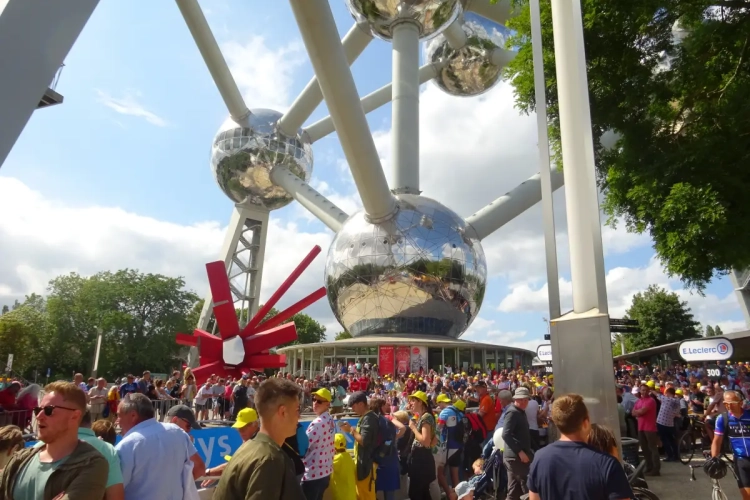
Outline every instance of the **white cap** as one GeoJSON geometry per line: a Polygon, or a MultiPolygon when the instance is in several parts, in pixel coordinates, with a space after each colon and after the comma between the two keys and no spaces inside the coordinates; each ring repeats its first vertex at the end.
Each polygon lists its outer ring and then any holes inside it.
{"type": "Polygon", "coordinates": [[[468,482],[464,481],[457,484],[455,488],[455,492],[458,500],[466,497],[469,493],[474,491],[475,489],[474,485],[473,485],[468,482]]]}
{"type": "Polygon", "coordinates": [[[639,387],[633,387],[631,391],[631,393],[635,395],[639,394],[639,387]]]}

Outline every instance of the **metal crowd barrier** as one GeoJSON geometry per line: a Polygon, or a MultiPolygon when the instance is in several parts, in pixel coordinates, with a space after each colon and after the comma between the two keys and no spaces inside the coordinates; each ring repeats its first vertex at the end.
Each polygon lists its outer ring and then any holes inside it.
{"type": "Polygon", "coordinates": [[[11,425],[18,426],[23,431],[27,431],[32,429],[33,417],[33,413],[30,409],[16,410],[6,410],[0,409],[0,427],[11,425]]]}

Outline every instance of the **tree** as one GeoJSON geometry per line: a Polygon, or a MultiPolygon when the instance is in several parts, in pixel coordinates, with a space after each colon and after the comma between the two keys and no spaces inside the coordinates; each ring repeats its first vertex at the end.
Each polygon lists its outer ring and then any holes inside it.
{"type": "Polygon", "coordinates": [[[346,330],[340,332],[335,335],[335,339],[336,341],[340,340],[349,339],[353,338],[351,334],[346,330]]]}
{"type": "MultiPolygon", "coordinates": [[[[746,0],[582,0],[584,32],[596,164],[599,184],[606,196],[603,206],[611,224],[622,217],[629,231],[649,234],[668,273],[680,277],[687,286],[702,290],[714,275],[750,266],[750,232],[739,230],[750,225],[750,206],[744,201],[750,186],[748,131],[750,127],[750,21],[750,6],[746,0]],[[620,137],[615,146],[608,149],[600,144],[603,133],[614,130],[620,137]]],[[[507,44],[518,49],[518,54],[505,71],[514,86],[517,106],[526,113],[535,109],[528,0],[514,0],[521,12],[507,24],[515,33],[507,44]]],[[[551,12],[551,2],[540,2],[550,137],[554,158],[560,164],[559,118],[551,12]]]]}
{"type": "MultiPolygon", "coordinates": [[[[278,346],[279,347],[285,347],[291,345],[319,343],[325,340],[325,327],[308,315],[302,313],[298,313],[288,320],[284,321],[283,324],[293,321],[295,324],[298,338],[291,342],[278,346]]],[[[264,321],[277,315],[279,311],[274,308],[272,308],[263,320],[264,321]]]]}
{"type": "Polygon", "coordinates": [[[2,310],[0,313],[0,315],[3,315],[9,312],[10,310],[9,306],[7,305],[3,305],[2,310]]]}
{"type": "Polygon", "coordinates": [[[712,337],[716,335],[716,334],[712,326],[711,325],[707,325],[706,327],[704,336],[707,337],[712,337]]]}
{"type": "Polygon", "coordinates": [[[719,336],[724,335],[724,334],[719,325],[718,325],[714,328],[714,332],[715,336],[719,336]]]}
{"type": "Polygon", "coordinates": [[[694,320],[691,311],[686,302],[680,300],[676,293],[668,291],[655,285],[650,285],[647,290],[634,295],[631,306],[626,313],[626,318],[638,320],[640,332],[627,334],[633,350],[640,350],[693,338],[699,337],[699,323],[694,320]]]}

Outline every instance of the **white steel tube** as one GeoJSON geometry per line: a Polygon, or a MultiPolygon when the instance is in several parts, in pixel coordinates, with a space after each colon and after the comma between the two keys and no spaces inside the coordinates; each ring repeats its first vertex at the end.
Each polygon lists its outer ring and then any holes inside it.
{"type": "Polygon", "coordinates": [[[338,232],[341,228],[344,221],[348,218],[347,214],[304,181],[289,171],[287,167],[278,165],[271,172],[271,179],[274,184],[280,186],[290,194],[296,200],[319,220],[333,231],[338,232]]]}
{"type": "Polygon", "coordinates": [[[455,21],[450,24],[444,31],[443,34],[449,44],[454,50],[458,50],[465,46],[467,42],[467,36],[462,27],[463,24],[463,20],[462,16],[458,16],[455,21]]]}
{"type": "MultiPolygon", "coordinates": [[[[323,97],[317,78],[314,76],[279,121],[278,126],[281,132],[291,136],[296,135],[297,131],[312,114],[322,101],[323,97]]],[[[372,40],[372,36],[362,28],[355,24],[343,38],[342,43],[347,61],[349,65],[353,64],[372,40]]]]}
{"type": "Polygon", "coordinates": [[[597,188],[595,178],[593,145],[580,0],[552,0],[552,10],[562,152],[566,190],[566,202],[574,312],[581,313],[598,308],[600,313],[607,314],[607,306],[597,188]]]}
{"type": "MultiPolygon", "coordinates": [[[[466,218],[466,222],[474,228],[476,238],[483,239],[533,206],[541,200],[541,175],[537,173],[504,195],[489,204],[472,215],[466,218]]],[[[552,169],[551,174],[551,181],[552,191],[560,188],[563,184],[563,175],[552,169]]]]}
{"type": "MultiPolygon", "coordinates": [[[[365,113],[371,112],[390,102],[392,98],[392,84],[388,84],[369,94],[361,99],[361,104],[365,113]]],[[[304,129],[308,139],[313,143],[334,132],[335,128],[332,119],[328,116],[312,124],[304,129]]],[[[442,63],[430,63],[419,68],[419,81],[420,85],[436,77],[442,67],[442,63]]]]}
{"type": "Polygon", "coordinates": [[[466,10],[477,14],[496,23],[504,25],[512,15],[512,11],[511,0],[500,0],[494,3],[490,0],[469,0],[466,10]]]}
{"type": "Polygon", "coordinates": [[[210,73],[234,121],[240,124],[248,118],[250,112],[244,101],[203,13],[197,0],[175,0],[210,73]]]}
{"type": "Polygon", "coordinates": [[[539,0],[530,0],[530,10],[536,110],[541,188],[541,195],[545,248],[546,269],[548,286],[549,318],[553,320],[561,316],[558,266],[556,249],[555,226],[553,203],[553,194],[550,165],[547,113],[546,108],[546,92],[542,46],[541,22],[539,0]]]}
{"type": "Polygon", "coordinates": [[[495,48],[490,55],[491,62],[498,67],[503,68],[517,55],[513,52],[502,48],[495,48]]]}
{"type": "Polygon", "coordinates": [[[367,120],[359,100],[359,96],[340,41],[338,37],[334,19],[327,0],[291,0],[290,3],[333,121],[339,136],[342,148],[351,170],[353,178],[363,203],[364,210],[369,219],[375,221],[386,220],[395,214],[397,210],[396,200],[390,192],[367,120]]]}
{"type": "Polygon", "coordinates": [[[419,194],[419,45],[419,30],[417,24],[410,22],[402,22],[394,26],[392,44],[392,71],[393,75],[392,92],[392,126],[391,141],[392,159],[391,157],[393,189],[395,193],[419,194]]]}

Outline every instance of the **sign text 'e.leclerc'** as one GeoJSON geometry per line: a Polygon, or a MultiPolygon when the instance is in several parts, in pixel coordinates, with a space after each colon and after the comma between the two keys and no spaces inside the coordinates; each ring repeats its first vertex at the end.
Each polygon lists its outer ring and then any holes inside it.
{"type": "Polygon", "coordinates": [[[543,362],[552,361],[552,351],[551,344],[546,344],[538,346],[537,351],[537,356],[539,360],[543,362]]]}
{"type": "Polygon", "coordinates": [[[712,338],[705,338],[685,341],[679,344],[678,349],[678,353],[682,359],[689,362],[694,361],[720,361],[732,359],[733,351],[733,345],[729,339],[722,337],[714,337],[712,338]]]}

